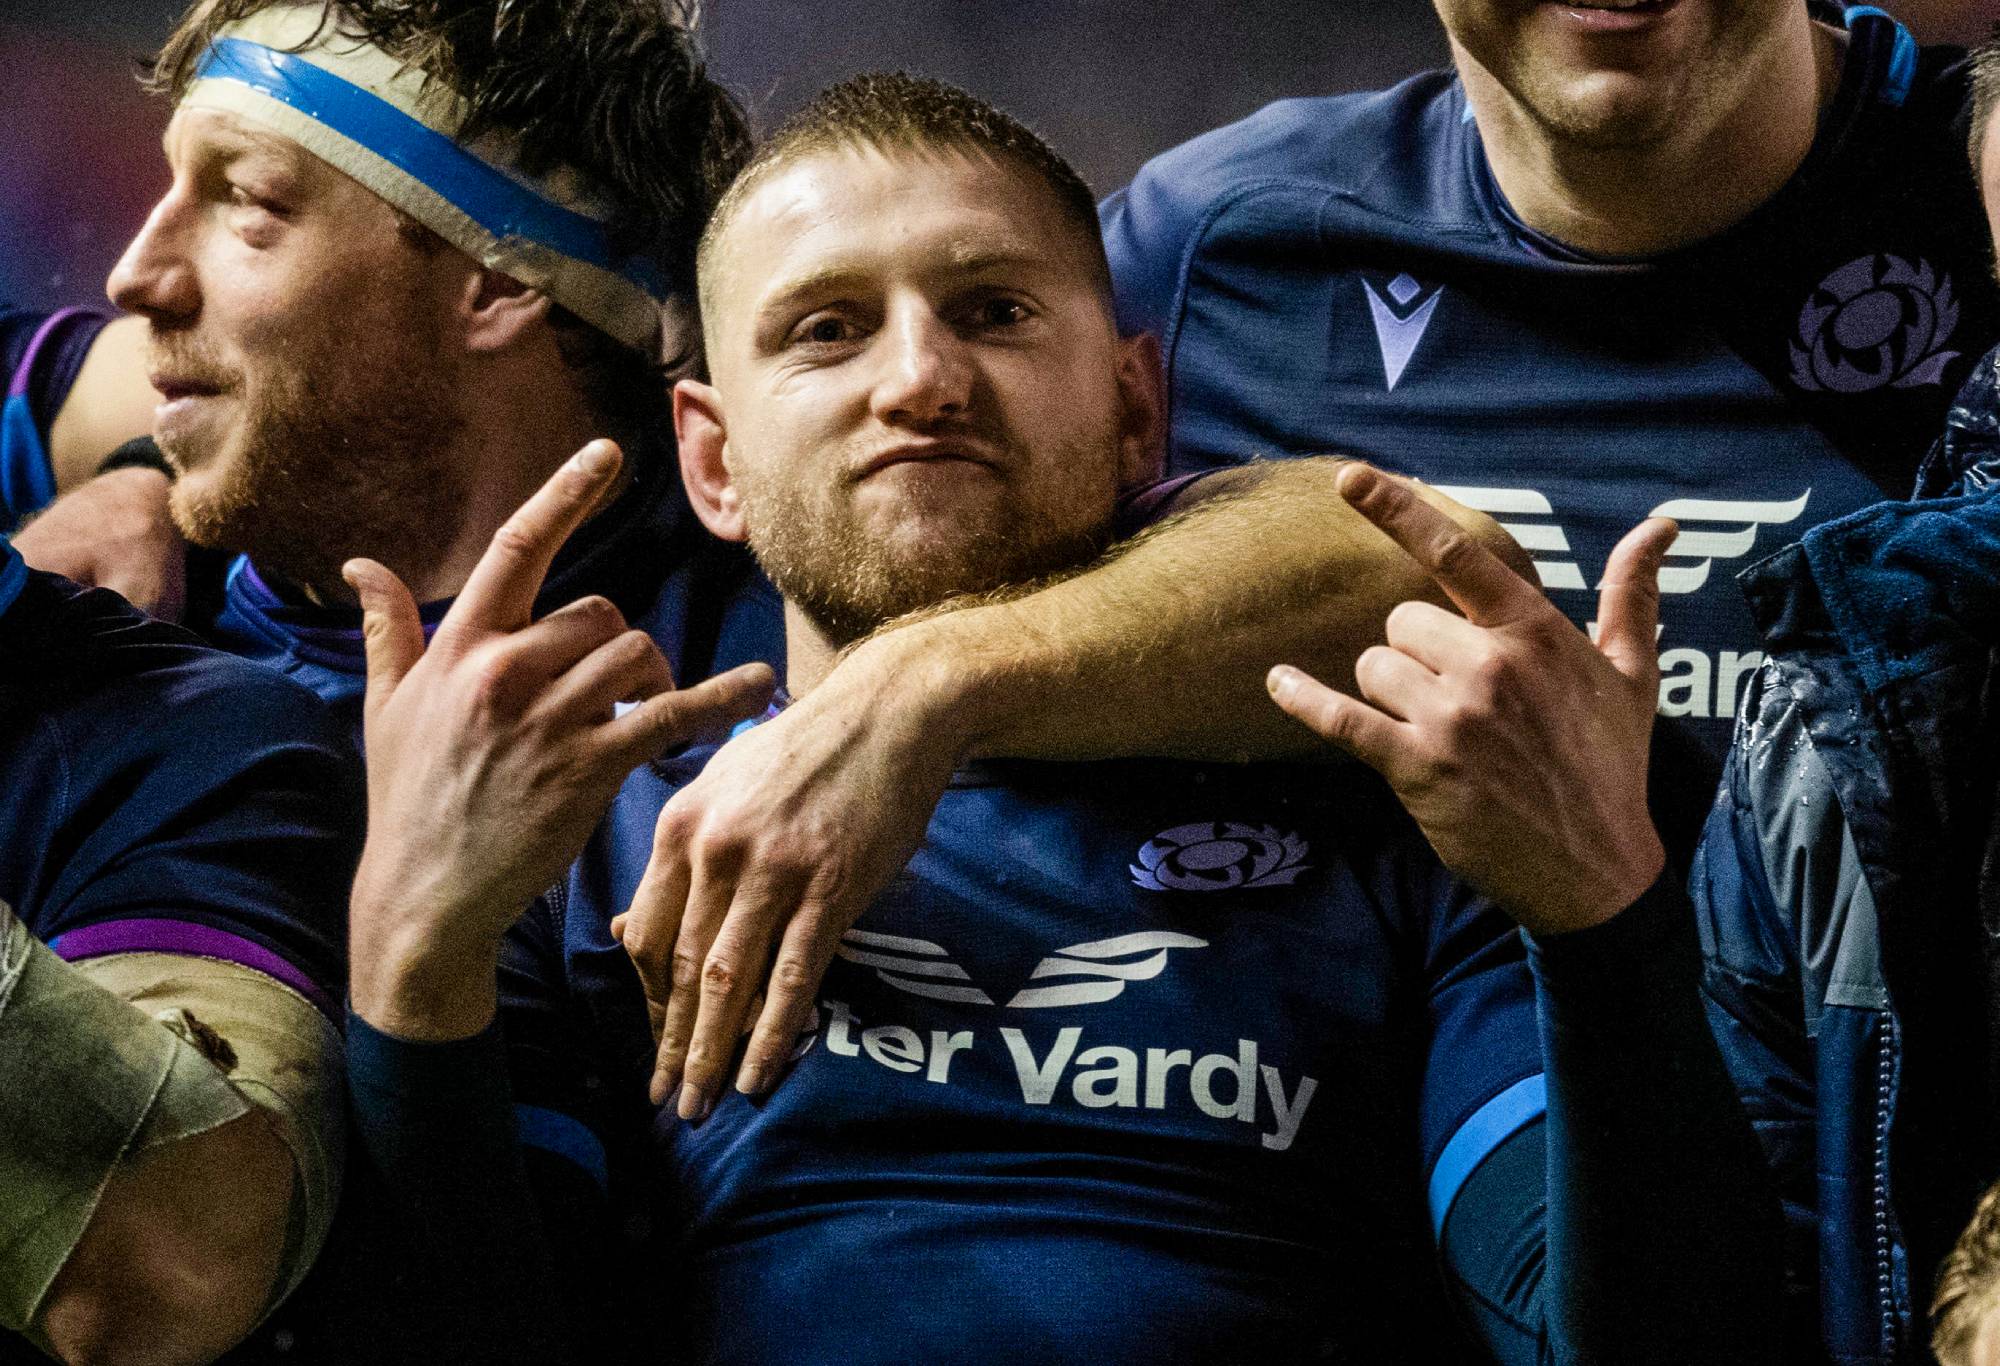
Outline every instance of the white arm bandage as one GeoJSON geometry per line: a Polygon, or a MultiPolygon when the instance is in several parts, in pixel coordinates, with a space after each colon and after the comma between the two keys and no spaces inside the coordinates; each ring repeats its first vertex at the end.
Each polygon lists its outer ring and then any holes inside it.
{"type": "Polygon", "coordinates": [[[120,954],[68,964],[41,942],[0,902],[0,1197],[0,1327],[27,1333],[55,1278],[86,1230],[113,1170],[164,1145],[200,1135],[257,1109],[292,1154],[296,1174],[283,1266],[270,1302],[275,1305],[305,1272],[323,1240],[336,1201],[341,1152],[341,1049],[337,1031],[309,1002],[270,977],[232,963],[168,954],[120,954]]]}

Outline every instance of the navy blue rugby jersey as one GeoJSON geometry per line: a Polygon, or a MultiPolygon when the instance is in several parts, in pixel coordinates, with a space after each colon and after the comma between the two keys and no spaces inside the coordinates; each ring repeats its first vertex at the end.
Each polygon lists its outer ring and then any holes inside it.
{"type": "MultiPolygon", "coordinates": [[[[690,685],[742,663],[760,660],[783,666],[782,613],[778,597],[743,548],[718,541],[703,528],[685,500],[670,431],[662,442],[633,460],[637,478],[619,501],[579,529],[558,554],[535,605],[537,617],[590,594],[606,597],[659,644],[681,685],[690,685]]],[[[359,735],[366,679],[365,650],[358,607],[315,605],[284,580],[263,574],[246,555],[228,564],[216,616],[188,624],[219,647],[275,668],[312,689],[359,735]]],[[[449,598],[419,607],[427,635],[440,623],[452,604],[449,598]]]]}
{"type": "Polygon", "coordinates": [[[314,698],[295,685],[208,647],[178,628],[148,619],[116,595],[29,570],[0,538],[0,834],[0,894],[35,935],[70,961],[123,952],[160,952],[226,959],[263,972],[298,990],[338,1022],[345,978],[345,907],[364,821],[357,757],[314,698]]]}
{"type": "Polygon", "coordinates": [[[1335,450],[1422,478],[1495,517],[1530,551],[1551,598],[1587,629],[1606,557],[1623,532],[1651,513],[1677,517],[1683,531],[1664,567],[1661,712],[1689,719],[1714,754],[1762,654],[1732,574],[1822,522],[1907,491],[1970,366],[2000,335],[2000,299],[1966,148],[1966,78],[1949,50],[1922,50],[1881,10],[1852,8],[1847,63],[1808,160],[1774,198],[1735,229],[1687,250],[1648,262],[1593,261],[1523,226],[1497,190],[1461,87],[1449,72],[1421,75],[1386,93],[1284,101],[1154,159],[1101,212],[1125,329],[1156,332],[1166,350],[1174,470],[1335,450]]]}
{"type": "Polygon", "coordinates": [[[782,1087],[756,1103],[731,1091],[705,1123],[689,1127],[643,1104],[652,1048],[637,977],[606,929],[638,884],[661,805],[700,765],[694,757],[635,773],[563,888],[533,909],[509,941],[501,988],[522,1142],[561,1155],[609,1188],[614,1209],[649,1204],[682,1308],[651,1323],[702,1361],[1295,1360],[1334,1350],[1366,1359],[1454,1360],[1461,1349],[1438,1272],[1432,1232],[1478,1160],[1543,1111],[1534,986],[1514,925],[1448,876],[1377,782],[1358,771],[1121,763],[995,765],[959,775],[909,868],[846,936],[821,990],[815,1026],[782,1087]]]}
{"type": "Polygon", "coordinates": [[[21,518],[52,501],[55,495],[54,473],[47,447],[50,429],[107,317],[91,310],[73,308],[47,313],[19,310],[0,305],[0,382],[4,382],[4,398],[0,398],[0,532],[14,527],[21,518]]]}

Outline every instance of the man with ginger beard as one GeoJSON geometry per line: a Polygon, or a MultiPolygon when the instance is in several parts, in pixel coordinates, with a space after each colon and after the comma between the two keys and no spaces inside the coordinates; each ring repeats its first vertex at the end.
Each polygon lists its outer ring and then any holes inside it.
{"type": "Polygon", "coordinates": [[[529,11],[483,3],[380,4],[205,0],[188,11],[153,64],[151,86],[176,102],[163,142],[173,181],[109,278],[112,301],[145,318],[160,467],[172,482],[94,481],[52,505],[17,538],[28,561],[88,581],[149,584],[172,576],[120,574],[96,513],[143,495],[193,543],[238,552],[213,616],[188,623],[219,644],[293,674],[357,724],[363,674],[359,617],[339,568],[357,554],[394,567],[437,620],[504,517],[585,441],[607,435],[626,448],[625,475],[551,577],[541,611],[579,602],[609,638],[631,621],[665,653],[651,674],[693,680],[776,649],[773,602],[745,558],[709,539],[686,508],[672,462],[661,360],[685,361],[695,340],[686,321],[693,243],[714,192],[741,158],[746,132],[734,101],[705,75],[690,32],[672,7],[622,0],[529,11]]]}
{"type": "MultiPolygon", "coordinates": [[[[1654,686],[1648,588],[1671,528],[1649,522],[1621,546],[1605,589],[1602,655],[1529,585],[1394,480],[1350,470],[1342,487],[1456,599],[1506,602],[1535,645],[1511,686],[1598,699],[1583,715],[1610,744],[1546,746],[1555,807],[1596,814],[1555,837],[1516,801],[1472,801],[1490,820],[1423,827],[1501,888],[1491,900],[1455,881],[1364,769],[1153,762],[974,764],[958,772],[908,868],[845,935],[788,1080],[766,1096],[726,1095],[684,1121],[645,1093],[651,1046],[645,991],[616,939],[668,799],[713,751],[642,766],[585,843],[572,802],[526,801],[505,812],[458,794],[509,774],[565,767],[593,728],[496,727],[485,699],[512,686],[456,643],[515,629],[463,598],[427,651],[406,593],[375,566],[351,566],[370,620],[371,839],[356,881],[350,1065],[364,1142],[426,1235],[410,1254],[430,1297],[407,1312],[470,1361],[586,1358],[609,1335],[641,1361],[1240,1360],[1762,1361],[1774,1209],[1699,1010],[1691,923],[1646,812],[1644,774],[1654,686]]],[[[1076,569],[1153,464],[1157,395],[1149,345],[1117,336],[1088,192],[1033,134],[958,90],[908,76],[870,76],[834,86],[776,134],[725,198],[704,242],[703,304],[714,379],[676,390],[684,481],[707,526],[751,547],[785,594],[789,689],[810,697],[855,637],[942,594],[1009,594],[1076,569]]],[[[526,510],[497,571],[517,604],[604,474],[583,469],[526,510]]],[[[1440,687],[1466,684],[1464,661],[1437,656],[1440,687]]],[[[1428,628],[1489,633],[1433,607],[1428,628]]]]}

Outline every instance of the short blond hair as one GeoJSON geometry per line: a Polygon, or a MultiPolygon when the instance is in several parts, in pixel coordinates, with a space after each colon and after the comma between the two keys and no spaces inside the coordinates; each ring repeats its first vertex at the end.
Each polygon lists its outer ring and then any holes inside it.
{"type": "Polygon", "coordinates": [[[1099,231],[1094,194],[1078,172],[1044,140],[1014,117],[964,90],[941,81],[900,72],[870,72],[830,85],[784,122],[755,151],[723,193],[698,244],[696,276],[705,321],[712,322],[716,306],[713,285],[719,273],[718,245],[744,201],[773,173],[814,156],[844,150],[959,152],[1013,165],[1050,190],[1108,307],[1112,288],[1109,264],[1099,231]]]}

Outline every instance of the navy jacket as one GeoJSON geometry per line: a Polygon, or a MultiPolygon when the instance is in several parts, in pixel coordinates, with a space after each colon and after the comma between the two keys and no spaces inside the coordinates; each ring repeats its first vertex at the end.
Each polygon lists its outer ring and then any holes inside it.
{"type": "Polygon", "coordinates": [[[1790,1276],[1801,1341],[1817,1338],[1838,1363],[1928,1361],[1924,1315],[1938,1266],[1984,1185],[1996,1176],[1995,930],[2000,928],[2000,744],[1994,733],[2000,645],[2000,351],[1974,369],[1922,474],[1916,500],[1878,506],[1825,525],[1743,576],[1770,654],[1747,699],[1727,774],[1696,863],[1692,887],[1704,941],[1712,1021],[1782,1184],[1791,1230],[1790,1276]]]}

